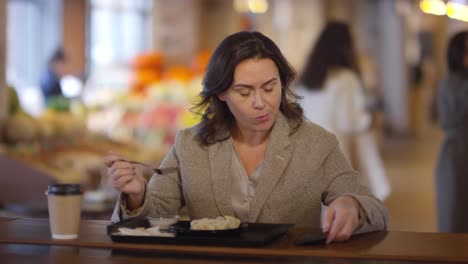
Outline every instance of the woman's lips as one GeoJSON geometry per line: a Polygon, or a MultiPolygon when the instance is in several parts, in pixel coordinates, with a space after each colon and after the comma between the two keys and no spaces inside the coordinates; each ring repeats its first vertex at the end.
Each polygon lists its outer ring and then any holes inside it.
{"type": "Polygon", "coordinates": [[[269,120],[269,118],[270,114],[268,112],[267,114],[260,116],[259,116],[254,119],[258,122],[265,122],[269,120]]]}

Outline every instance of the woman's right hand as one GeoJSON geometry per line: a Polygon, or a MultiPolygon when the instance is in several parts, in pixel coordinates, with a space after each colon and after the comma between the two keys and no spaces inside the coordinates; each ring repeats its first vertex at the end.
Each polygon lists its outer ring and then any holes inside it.
{"type": "Polygon", "coordinates": [[[144,198],[146,185],[146,181],[142,173],[138,167],[131,163],[127,161],[128,159],[112,151],[110,151],[108,156],[104,157],[104,162],[108,169],[108,175],[112,185],[115,189],[119,191],[128,195],[127,207],[138,207],[142,205],[144,198]],[[128,205],[132,204],[135,206],[128,206],[128,205]]]}

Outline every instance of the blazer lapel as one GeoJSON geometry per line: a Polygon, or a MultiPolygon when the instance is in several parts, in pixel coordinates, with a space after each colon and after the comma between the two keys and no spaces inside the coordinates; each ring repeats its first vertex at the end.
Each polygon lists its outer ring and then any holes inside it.
{"type": "Polygon", "coordinates": [[[250,204],[249,222],[256,222],[259,215],[264,204],[273,190],[288,164],[292,154],[292,148],[290,145],[290,141],[289,134],[291,130],[285,117],[281,113],[277,119],[272,130],[268,144],[264,161],[264,163],[260,178],[256,188],[255,195],[250,204]]]}
{"type": "Polygon", "coordinates": [[[232,142],[231,138],[223,141],[209,146],[208,149],[209,154],[210,166],[211,178],[213,186],[213,191],[218,209],[221,216],[228,215],[234,216],[231,199],[231,176],[231,168],[232,142]]]}

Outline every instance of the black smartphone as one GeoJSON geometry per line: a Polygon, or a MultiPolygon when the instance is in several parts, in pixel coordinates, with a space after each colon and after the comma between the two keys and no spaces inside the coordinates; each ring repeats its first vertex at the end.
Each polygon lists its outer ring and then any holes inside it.
{"type": "Polygon", "coordinates": [[[295,244],[298,245],[320,244],[325,244],[326,240],[326,234],[324,233],[319,232],[316,232],[312,233],[306,233],[302,234],[296,239],[295,244]]]}

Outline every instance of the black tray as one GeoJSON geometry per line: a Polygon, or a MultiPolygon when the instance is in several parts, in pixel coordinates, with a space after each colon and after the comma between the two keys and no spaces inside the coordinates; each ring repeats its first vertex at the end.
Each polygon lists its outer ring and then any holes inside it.
{"type": "Polygon", "coordinates": [[[133,228],[138,227],[149,227],[149,221],[140,219],[127,220],[107,226],[107,233],[113,242],[159,244],[170,244],[193,245],[220,246],[253,247],[259,247],[264,246],[286,233],[293,225],[289,224],[274,224],[252,223],[244,225],[232,232],[198,232],[194,231],[188,232],[184,229],[179,227],[186,227],[190,225],[190,221],[180,221],[171,228],[176,235],[172,237],[142,236],[136,236],[114,235],[113,233],[117,232],[118,228],[123,227],[133,228]]]}

